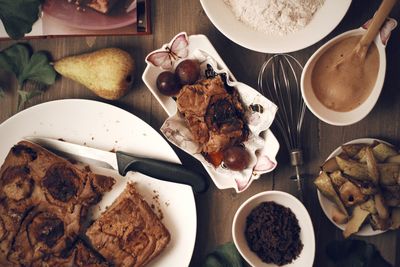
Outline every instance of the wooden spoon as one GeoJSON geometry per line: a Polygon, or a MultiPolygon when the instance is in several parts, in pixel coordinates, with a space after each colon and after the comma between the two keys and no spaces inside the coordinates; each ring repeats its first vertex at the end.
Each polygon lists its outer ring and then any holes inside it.
{"type": "Polygon", "coordinates": [[[353,52],[357,54],[363,63],[369,47],[378,33],[381,27],[385,21],[390,12],[398,0],[383,0],[379,8],[373,17],[372,21],[367,30],[358,43],[353,52]]]}

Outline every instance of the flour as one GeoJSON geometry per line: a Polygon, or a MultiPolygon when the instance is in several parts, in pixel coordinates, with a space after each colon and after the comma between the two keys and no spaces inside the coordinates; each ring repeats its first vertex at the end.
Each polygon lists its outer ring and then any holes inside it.
{"type": "Polygon", "coordinates": [[[305,27],[310,21],[317,10],[321,7],[325,0],[223,0],[232,10],[237,19],[258,31],[271,35],[284,35],[295,32],[305,27]]]}

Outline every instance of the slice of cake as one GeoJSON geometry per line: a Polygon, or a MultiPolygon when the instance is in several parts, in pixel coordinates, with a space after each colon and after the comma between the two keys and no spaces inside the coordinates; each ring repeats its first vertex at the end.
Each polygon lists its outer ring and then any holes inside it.
{"type": "Polygon", "coordinates": [[[86,234],[93,246],[107,261],[116,266],[124,266],[137,267],[145,265],[164,250],[170,240],[170,234],[166,228],[147,203],[136,190],[134,184],[128,184],[124,191],[115,201],[93,224],[87,231],[86,234]]]}
{"type": "Polygon", "coordinates": [[[82,241],[78,241],[72,253],[74,256],[74,265],[72,266],[81,267],[105,267],[110,266],[98,253],[94,251],[90,248],[83,242],[82,241]]]}
{"type": "Polygon", "coordinates": [[[42,260],[33,263],[32,267],[54,266],[61,267],[106,267],[110,266],[98,253],[94,251],[89,247],[87,245],[83,240],[79,239],[74,245],[72,249],[66,252],[65,254],[58,257],[54,256],[51,256],[42,260]]]}
{"type": "Polygon", "coordinates": [[[110,190],[115,182],[114,178],[93,174],[90,169],[78,167],[72,163],[31,142],[23,141],[12,147],[0,169],[0,266],[30,266],[34,262],[44,260],[53,256],[59,256],[70,249],[77,238],[80,232],[84,231],[83,224],[89,209],[93,205],[98,203],[104,193],[110,190]]]}

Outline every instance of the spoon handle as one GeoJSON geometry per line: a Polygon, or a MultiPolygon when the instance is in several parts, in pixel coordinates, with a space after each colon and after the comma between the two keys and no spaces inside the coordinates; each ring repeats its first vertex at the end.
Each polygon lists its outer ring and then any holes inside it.
{"type": "Polygon", "coordinates": [[[367,31],[363,36],[360,41],[359,44],[360,47],[369,47],[369,46],[374,39],[375,37],[378,33],[381,27],[385,21],[390,12],[398,0],[383,0],[379,8],[375,14],[369,27],[367,31]]]}

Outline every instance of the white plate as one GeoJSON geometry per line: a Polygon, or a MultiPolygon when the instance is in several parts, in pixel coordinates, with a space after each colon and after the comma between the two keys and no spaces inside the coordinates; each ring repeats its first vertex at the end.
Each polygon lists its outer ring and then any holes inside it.
{"type": "Polygon", "coordinates": [[[283,265],[282,267],[296,266],[300,267],[312,267],[315,255],[315,239],[313,225],[309,213],[302,203],[295,197],[285,192],[279,191],[265,191],[255,195],[246,200],[238,209],[233,219],[232,230],[233,239],[238,250],[250,265],[256,267],[276,267],[277,265],[264,263],[247,245],[245,234],[246,220],[251,211],[260,204],[267,201],[273,201],[281,205],[290,209],[295,215],[298,221],[301,230],[300,233],[300,239],[303,244],[303,248],[298,257],[289,264],[283,265]]]}
{"type": "MultiPolygon", "coordinates": [[[[177,111],[177,106],[172,97],[162,95],[157,88],[156,81],[158,75],[165,70],[158,67],[148,64],[142,76],[144,82],[154,96],[165,110],[169,116],[173,116],[177,111]]],[[[189,47],[188,45],[189,54],[198,49],[204,51],[216,61],[218,68],[226,70],[232,81],[236,81],[236,79],[217,52],[206,36],[202,35],[188,35],[189,47]]],[[[226,177],[222,177],[216,172],[214,168],[204,164],[202,164],[210,176],[216,186],[220,189],[234,188],[238,193],[243,191],[249,187],[252,181],[259,178],[260,174],[255,172],[250,178],[249,182],[244,189],[240,190],[234,179],[226,179],[226,177]]],[[[272,131],[268,129],[262,137],[266,140],[264,148],[267,152],[265,152],[270,160],[275,163],[275,167],[268,171],[273,171],[277,165],[276,159],[275,158],[278,152],[280,145],[272,131]]],[[[252,88],[246,85],[247,90],[256,90],[252,88]]]]}
{"type": "MultiPolygon", "coordinates": [[[[0,163],[3,162],[10,148],[25,136],[42,136],[54,138],[61,138],[67,141],[107,150],[121,150],[146,157],[150,157],[180,163],[179,159],[165,140],[149,125],[130,113],[108,104],[87,100],[74,99],[53,101],[38,105],[25,110],[15,115],[0,125],[0,163]]],[[[147,266],[152,267],[177,266],[188,266],[193,252],[196,236],[197,222],[195,200],[190,186],[161,181],[136,173],[131,173],[127,176],[130,180],[138,182],[139,191],[149,203],[161,208],[164,217],[163,222],[171,233],[171,244],[153,261],[147,266]],[[152,198],[159,194],[159,204],[152,198]]],[[[108,170],[102,170],[103,173],[115,176],[118,181],[111,192],[105,194],[100,204],[101,208],[110,204],[119,194],[123,190],[123,186],[127,179],[122,179],[115,172],[108,170]]]]}
{"type": "MultiPolygon", "coordinates": [[[[332,223],[341,230],[345,229],[346,224],[338,224],[332,220],[332,213],[335,208],[335,204],[329,200],[317,190],[318,197],[321,207],[325,214],[332,223]]],[[[371,224],[366,224],[354,235],[363,236],[371,236],[380,234],[386,231],[378,230],[374,231],[370,225],[371,224]]],[[[387,142],[378,139],[368,138],[359,138],[361,139],[356,139],[348,142],[343,145],[350,144],[363,143],[367,144],[371,144],[375,141],[388,144],[387,142]]],[[[326,160],[338,155],[343,151],[340,145],[330,154],[326,160]]]]}
{"type": "Polygon", "coordinates": [[[329,34],[340,22],[346,13],[351,3],[351,0],[325,0],[325,2],[315,14],[307,26],[301,30],[287,35],[268,35],[257,31],[237,20],[229,6],[226,5],[223,0],[200,0],[204,10],[211,21],[225,36],[234,42],[242,46],[255,51],[266,53],[284,53],[296,51],[305,48],[314,44],[329,34]]]}

